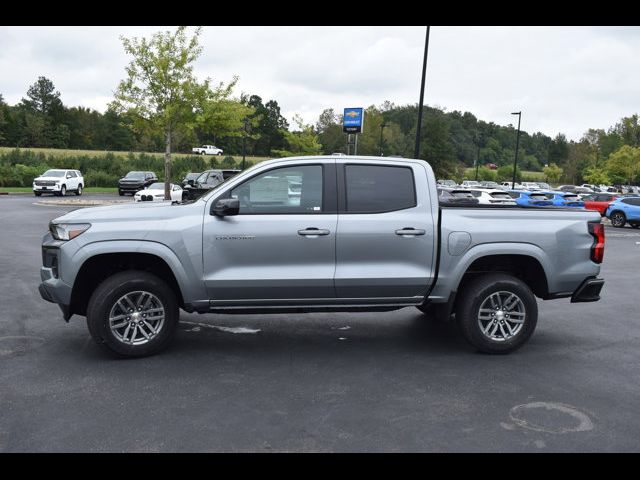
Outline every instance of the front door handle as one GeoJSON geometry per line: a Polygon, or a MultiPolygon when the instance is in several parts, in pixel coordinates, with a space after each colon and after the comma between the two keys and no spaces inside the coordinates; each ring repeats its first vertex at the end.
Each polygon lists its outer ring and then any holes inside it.
{"type": "Polygon", "coordinates": [[[320,236],[329,235],[330,231],[326,229],[320,229],[313,227],[308,227],[308,228],[300,230],[298,230],[298,234],[302,236],[320,236]]]}
{"type": "Polygon", "coordinates": [[[404,228],[396,230],[395,233],[396,235],[405,236],[414,236],[423,235],[426,233],[425,230],[421,229],[417,229],[409,227],[404,227],[404,228]]]}

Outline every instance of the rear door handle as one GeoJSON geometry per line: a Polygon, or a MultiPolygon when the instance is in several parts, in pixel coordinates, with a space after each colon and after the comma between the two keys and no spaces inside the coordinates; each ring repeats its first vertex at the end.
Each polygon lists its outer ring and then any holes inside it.
{"type": "Polygon", "coordinates": [[[313,227],[308,227],[308,228],[300,230],[298,230],[298,234],[302,236],[320,236],[329,235],[330,231],[326,229],[320,229],[313,227]]]}
{"type": "Polygon", "coordinates": [[[426,233],[425,230],[421,229],[417,229],[409,227],[404,227],[404,228],[396,230],[395,233],[396,235],[405,236],[414,236],[423,235],[426,233]]]}

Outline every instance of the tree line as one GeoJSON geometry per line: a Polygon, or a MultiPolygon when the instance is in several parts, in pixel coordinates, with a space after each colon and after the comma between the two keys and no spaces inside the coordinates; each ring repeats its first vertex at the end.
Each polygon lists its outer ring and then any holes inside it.
{"type": "MultiPolygon", "coordinates": [[[[190,152],[194,145],[215,144],[229,154],[274,157],[280,156],[346,153],[346,136],[342,131],[342,116],[332,108],[325,109],[314,124],[307,124],[297,115],[291,124],[285,119],[276,100],[248,94],[234,95],[237,77],[226,83],[213,84],[209,78],[201,82],[193,76],[192,65],[202,50],[198,42],[200,28],[189,38],[184,26],[173,32],[159,32],[148,39],[122,38],[124,49],[132,58],[110,104],[104,113],[89,108],[65,106],[53,82],[45,77],[39,77],[28,89],[24,98],[15,105],[7,105],[0,92],[0,145],[20,148],[39,147],[115,151],[165,152],[165,174],[170,173],[171,152],[190,152]]],[[[519,177],[522,171],[543,172],[548,181],[571,183],[636,183],[640,172],[640,128],[637,114],[624,118],[607,129],[589,129],[579,141],[570,141],[561,133],[552,138],[542,133],[521,132],[518,156],[519,177]]],[[[470,179],[467,169],[478,164],[479,179],[495,179],[497,174],[483,165],[497,164],[499,175],[507,177],[515,155],[516,131],[513,125],[503,126],[477,119],[472,113],[425,107],[421,135],[421,157],[431,164],[439,178],[470,179]]],[[[364,132],[358,137],[358,154],[412,157],[415,143],[418,105],[397,105],[387,102],[366,107],[364,132]]],[[[16,154],[1,162],[14,164],[16,154]]]]}

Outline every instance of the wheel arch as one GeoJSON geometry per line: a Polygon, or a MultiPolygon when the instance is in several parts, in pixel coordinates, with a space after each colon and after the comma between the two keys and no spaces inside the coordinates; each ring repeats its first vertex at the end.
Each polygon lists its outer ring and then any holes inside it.
{"type": "Polygon", "coordinates": [[[85,315],[89,298],[98,285],[111,276],[122,271],[135,270],[145,271],[155,275],[167,283],[174,292],[181,308],[184,307],[184,300],[180,286],[172,270],[164,259],[154,254],[135,252],[121,252],[117,253],[105,253],[97,254],[86,259],[78,271],[72,290],[70,308],[72,314],[85,315]]]}
{"type": "Polygon", "coordinates": [[[190,311],[193,302],[207,297],[199,266],[190,264],[184,265],[171,249],[164,245],[156,242],[142,241],[108,241],[91,243],[82,247],[65,264],[72,266],[69,270],[61,272],[67,284],[72,285],[71,308],[73,313],[84,315],[88,298],[97,285],[109,276],[120,271],[137,269],[156,274],[174,289],[181,308],[190,311]]]}

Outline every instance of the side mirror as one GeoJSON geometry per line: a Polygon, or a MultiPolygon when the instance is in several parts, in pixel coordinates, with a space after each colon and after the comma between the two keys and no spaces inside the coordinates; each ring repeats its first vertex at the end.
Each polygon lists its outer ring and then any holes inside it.
{"type": "Polygon", "coordinates": [[[66,174],[66,178],[68,179],[72,178],[72,176],[68,174],[67,176],[66,174]]]}
{"type": "Polygon", "coordinates": [[[189,179],[187,182],[188,185],[192,187],[194,186],[194,179],[189,179]]]}
{"type": "Polygon", "coordinates": [[[212,215],[221,216],[219,217],[238,215],[240,207],[239,199],[229,198],[231,199],[219,199],[216,203],[212,205],[211,212],[212,215]]]}

